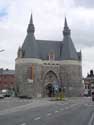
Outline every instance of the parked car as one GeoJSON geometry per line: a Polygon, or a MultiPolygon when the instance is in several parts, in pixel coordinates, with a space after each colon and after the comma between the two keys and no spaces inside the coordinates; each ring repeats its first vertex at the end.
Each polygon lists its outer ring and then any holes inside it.
{"type": "Polygon", "coordinates": [[[4,98],[4,94],[0,93],[0,99],[3,99],[4,98]]]}
{"type": "Polygon", "coordinates": [[[3,92],[1,93],[5,96],[3,97],[10,97],[11,96],[11,92],[9,90],[5,89],[1,91],[3,92]]]}
{"type": "Polygon", "coordinates": [[[84,96],[88,97],[89,96],[88,93],[88,89],[84,89],[84,96]]]}

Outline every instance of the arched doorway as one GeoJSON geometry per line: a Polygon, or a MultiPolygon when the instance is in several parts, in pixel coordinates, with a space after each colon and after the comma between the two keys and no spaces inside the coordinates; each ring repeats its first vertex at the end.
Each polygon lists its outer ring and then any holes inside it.
{"type": "Polygon", "coordinates": [[[53,97],[56,93],[57,92],[58,92],[60,88],[60,84],[58,79],[56,75],[53,71],[49,71],[45,76],[44,81],[44,96],[48,97],[46,96],[51,97],[53,97]]]}
{"type": "Polygon", "coordinates": [[[51,97],[54,95],[53,89],[53,85],[52,84],[48,84],[48,86],[47,84],[45,88],[46,90],[46,94],[45,92],[46,96],[51,97]]]}

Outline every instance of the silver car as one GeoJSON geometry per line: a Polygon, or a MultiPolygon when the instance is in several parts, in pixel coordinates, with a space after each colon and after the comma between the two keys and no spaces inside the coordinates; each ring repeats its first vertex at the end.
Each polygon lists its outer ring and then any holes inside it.
{"type": "Polygon", "coordinates": [[[0,93],[0,99],[3,99],[4,98],[4,94],[0,93]]]}

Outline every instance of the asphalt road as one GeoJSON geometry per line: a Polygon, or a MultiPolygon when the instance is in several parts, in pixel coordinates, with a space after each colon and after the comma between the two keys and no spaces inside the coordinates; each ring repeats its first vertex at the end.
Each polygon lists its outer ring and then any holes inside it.
{"type": "Polygon", "coordinates": [[[0,111],[5,110],[3,109],[8,109],[22,105],[24,105],[32,103],[32,100],[30,99],[21,99],[13,97],[7,97],[3,99],[0,99],[0,111]]]}
{"type": "Polygon", "coordinates": [[[0,125],[94,125],[94,102],[92,102],[90,98],[80,98],[78,99],[74,99],[67,101],[63,102],[59,102],[49,105],[47,105],[39,107],[29,109],[22,111],[13,112],[8,114],[1,114],[0,117],[0,125]]]}

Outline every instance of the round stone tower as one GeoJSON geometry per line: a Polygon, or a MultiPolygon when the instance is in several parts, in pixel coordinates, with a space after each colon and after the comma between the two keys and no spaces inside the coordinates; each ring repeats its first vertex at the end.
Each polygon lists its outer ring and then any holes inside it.
{"type": "Polygon", "coordinates": [[[64,36],[62,44],[61,53],[61,69],[60,67],[61,71],[61,75],[62,83],[64,88],[64,92],[66,96],[80,96],[82,87],[82,71],[81,56],[81,52],[76,52],[76,50],[73,44],[70,34],[71,34],[70,31],[69,27],[68,26],[66,18],[65,19],[65,23],[63,33],[64,36]]]}

